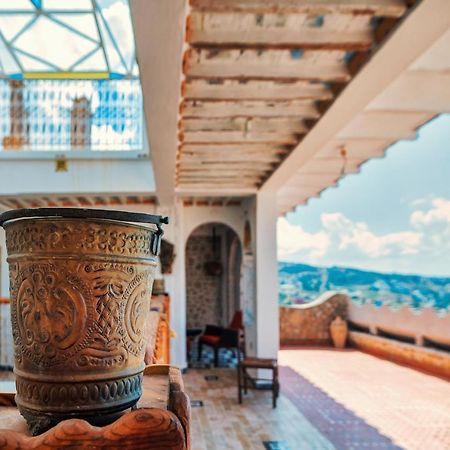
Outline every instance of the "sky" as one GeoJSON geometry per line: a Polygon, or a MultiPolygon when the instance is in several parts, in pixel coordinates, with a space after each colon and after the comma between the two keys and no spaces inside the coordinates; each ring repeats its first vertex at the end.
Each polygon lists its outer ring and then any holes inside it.
{"type": "Polygon", "coordinates": [[[319,198],[315,198],[278,220],[278,259],[282,261],[299,262],[322,266],[342,266],[389,273],[391,272],[426,275],[450,276],[450,113],[436,118],[420,129],[416,140],[399,141],[390,147],[383,158],[374,159],[363,164],[359,173],[347,175],[337,185],[324,191],[319,198]]]}

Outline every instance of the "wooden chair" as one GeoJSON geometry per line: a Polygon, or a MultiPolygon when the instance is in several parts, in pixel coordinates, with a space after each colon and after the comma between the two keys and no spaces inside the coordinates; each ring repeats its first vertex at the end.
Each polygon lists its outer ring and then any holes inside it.
{"type": "Polygon", "coordinates": [[[278,368],[276,359],[262,358],[251,357],[242,359],[238,365],[238,400],[240,405],[242,402],[242,389],[246,395],[250,384],[252,389],[264,389],[272,391],[272,400],[273,408],[276,408],[279,391],[278,368]],[[272,370],[272,379],[259,378],[250,376],[246,369],[265,369],[272,370]],[[267,386],[257,385],[260,381],[268,382],[267,386]]]}
{"type": "Polygon", "coordinates": [[[203,346],[206,345],[212,347],[214,350],[214,366],[218,368],[219,358],[219,349],[224,348],[235,349],[237,353],[237,359],[240,360],[241,350],[243,353],[245,348],[244,341],[244,331],[242,311],[236,311],[230,324],[227,328],[214,325],[207,325],[204,332],[198,339],[198,361],[201,361],[203,346]]]}

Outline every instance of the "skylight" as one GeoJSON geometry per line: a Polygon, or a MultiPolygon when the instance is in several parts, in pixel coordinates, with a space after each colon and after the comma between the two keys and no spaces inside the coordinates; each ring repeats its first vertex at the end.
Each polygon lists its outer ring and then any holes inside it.
{"type": "Polygon", "coordinates": [[[104,151],[143,151],[144,144],[142,95],[136,58],[133,32],[128,0],[0,0],[0,152],[33,151],[69,151],[73,150],[104,151]]]}
{"type": "Polygon", "coordinates": [[[48,78],[65,79],[72,78],[95,79],[130,79],[137,78],[139,74],[136,62],[134,41],[128,0],[0,0],[0,77],[11,79],[31,79],[48,78]]]}

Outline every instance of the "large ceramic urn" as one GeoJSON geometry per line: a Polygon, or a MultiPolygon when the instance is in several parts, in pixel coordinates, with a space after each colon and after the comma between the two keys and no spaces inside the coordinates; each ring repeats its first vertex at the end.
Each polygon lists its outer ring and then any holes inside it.
{"type": "Polygon", "coordinates": [[[339,316],[338,316],[330,323],[330,332],[334,346],[339,349],[344,348],[346,343],[348,332],[348,326],[346,321],[339,316]]]}
{"type": "Polygon", "coordinates": [[[114,420],[121,412],[135,404],[141,395],[141,384],[147,335],[147,323],[154,272],[162,233],[161,224],[168,220],[159,216],[111,211],[62,208],[47,208],[9,211],[0,216],[0,224],[5,228],[10,278],[11,314],[15,354],[16,402],[32,433],[37,434],[66,418],[83,418],[94,424],[103,424],[114,420]]]}

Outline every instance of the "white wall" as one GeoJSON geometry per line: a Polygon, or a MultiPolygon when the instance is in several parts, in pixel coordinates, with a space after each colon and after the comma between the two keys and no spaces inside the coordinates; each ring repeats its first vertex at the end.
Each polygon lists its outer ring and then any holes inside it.
{"type": "Polygon", "coordinates": [[[276,193],[271,191],[261,191],[257,193],[256,204],[256,297],[257,301],[256,308],[256,319],[257,331],[256,352],[258,357],[276,358],[279,347],[279,319],[278,296],[277,237],[276,231],[277,213],[276,193]]]}
{"type": "Polygon", "coordinates": [[[0,195],[31,194],[97,193],[126,192],[155,192],[155,186],[152,165],[150,160],[115,160],[109,159],[75,160],[68,160],[68,172],[55,172],[55,161],[50,159],[42,160],[16,160],[2,159],[0,166],[0,195]]]}
{"type": "Polygon", "coordinates": [[[175,245],[175,258],[171,274],[164,275],[166,291],[169,293],[171,301],[170,306],[171,327],[176,336],[171,341],[171,364],[175,365],[181,368],[187,368],[186,351],[186,292],[185,269],[185,243],[183,233],[184,220],[183,213],[183,207],[180,201],[171,208],[157,211],[169,216],[170,224],[165,227],[165,238],[170,242],[175,245]]]}
{"type": "Polygon", "coordinates": [[[9,297],[9,273],[8,264],[6,260],[7,256],[5,236],[4,230],[0,227],[0,297],[9,297]]]}

